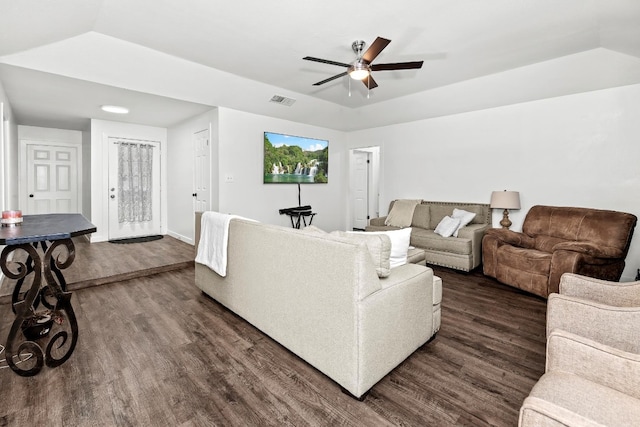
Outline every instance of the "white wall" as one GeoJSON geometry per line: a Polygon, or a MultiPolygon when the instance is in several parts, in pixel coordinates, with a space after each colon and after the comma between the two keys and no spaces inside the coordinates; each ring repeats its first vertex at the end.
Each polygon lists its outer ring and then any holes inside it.
{"type": "Polygon", "coordinates": [[[18,196],[18,137],[17,124],[13,115],[12,108],[0,81],[0,100],[1,106],[0,111],[0,138],[1,143],[0,164],[0,203],[2,210],[11,209],[19,209],[18,196]]]}
{"type": "Polygon", "coordinates": [[[217,138],[217,110],[214,110],[193,118],[168,129],[167,140],[167,198],[169,202],[167,208],[167,234],[189,243],[194,243],[194,233],[195,229],[193,207],[194,203],[192,195],[194,191],[194,134],[204,130],[210,130],[211,168],[211,176],[217,179],[212,184],[212,196],[210,209],[217,210],[218,206],[218,186],[217,177],[218,173],[217,138]],[[213,133],[216,138],[211,138],[213,133]]]}
{"type": "Polygon", "coordinates": [[[220,161],[219,180],[219,211],[226,213],[231,213],[255,219],[267,223],[290,226],[289,217],[278,214],[279,209],[298,205],[298,189],[296,184],[263,184],[263,132],[267,131],[329,140],[329,182],[325,184],[301,184],[301,205],[310,205],[317,214],[313,221],[314,225],[326,230],[345,229],[345,206],[346,188],[348,187],[346,137],[344,132],[239,111],[226,108],[219,108],[219,157],[220,161]],[[233,176],[233,182],[225,182],[226,175],[233,176]]]}
{"type": "Polygon", "coordinates": [[[114,137],[156,141],[160,141],[161,171],[161,234],[166,234],[167,214],[167,167],[167,157],[166,153],[167,139],[167,130],[162,128],[93,119],[91,119],[91,215],[90,220],[96,226],[97,231],[91,235],[91,242],[108,241],[108,230],[109,226],[108,217],[109,190],[108,186],[109,176],[109,164],[108,137],[114,137]]]}
{"type": "MultiPolygon", "coordinates": [[[[522,210],[511,212],[512,230],[520,231],[525,216],[530,207],[537,204],[599,208],[630,212],[640,217],[640,167],[640,85],[632,85],[473,112],[354,132],[349,135],[349,148],[381,145],[381,212],[386,213],[389,201],[396,198],[420,198],[432,200],[488,203],[492,191],[508,189],[521,192],[522,210]]],[[[640,233],[637,227],[622,280],[632,280],[640,263],[640,233]]],[[[496,210],[493,214],[493,224],[497,227],[502,214],[496,210]]]]}

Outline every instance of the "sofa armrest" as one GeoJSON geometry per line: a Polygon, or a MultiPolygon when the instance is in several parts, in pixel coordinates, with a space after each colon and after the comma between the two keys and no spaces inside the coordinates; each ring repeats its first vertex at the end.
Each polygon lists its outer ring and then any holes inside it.
{"type": "Polygon", "coordinates": [[[382,280],[383,288],[358,302],[358,315],[357,319],[359,336],[358,357],[360,361],[358,365],[362,367],[360,374],[364,389],[359,391],[364,392],[422,345],[427,342],[434,332],[433,306],[434,300],[433,272],[431,268],[413,264],[406,264],[393,269],[390,276],[382,280]]]}
{"type": "Polygon", "coordinates": [[[482,239],[486,232],[486,231],[490,229],[490,224],[470,224],[459,229],[458,231],[458,238],[465,238],[471,240],[472,254],[472,266],[474,267],[481,264],[482,256],[482,239]]]}
{"type": "Polygon", "coordinates": [[[621,307],[640,307],[640,281],[630,282],[615,282],[588,277],[573,273],[564,273],[560,280],[560,293],[567,296],[583,298],[604,304],[621,307]]]}
{"type": "Polygon", "coordinates": [[[623,257],[624,254],[622,249],[612,247],[596,245],[590,242],[580,242],[570,241],[556,244],[553,248],[553,251],[563,250],[567,251],[578,252],[596,258],[618,259],[623,257]]]}
{"type": "Polygon", "coordinates": [[[548,336],[554,329],[559,329],[576,334],[621,350],[640,354],[640,307],[615,307],[579,298],[571,297],[554,293],[549,296],[547,308],[547,332],[548,336]]]}
{"type": "Polygon", "coordinates": [[[385,226],[385,221],[387,217],[388,216],[382,216],[384,217],[372,218],[370,219],[369,224],[369,225],[374,226],[385,226]]]}
{"type": "Polygon", "coordinates": [[[555,371],[567,372],[605,386],[638,399],[640,398],[640,355],[636,353],[626,352],[589,339],[563,330],[554,330],[549,336],[547,342],[547,353],[546,372],[555,371]]]}
{"type": "Polygon", "coordinates": [[[503,243],[524,248],[534,248],[534,239],[531,237],[523,233],[511,231],[511,230],[499,228],[490,228],[486,230],[486,234],[498,240],[503,243]]]}

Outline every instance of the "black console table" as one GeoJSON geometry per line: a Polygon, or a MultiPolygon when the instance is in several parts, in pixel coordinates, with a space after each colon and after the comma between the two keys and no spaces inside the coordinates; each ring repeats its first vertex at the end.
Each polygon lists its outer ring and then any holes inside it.
{"type": "Polygon", "coordinates": [[[64,363],[74,351],[78,337],[78,325],[71,303],[71,292],[67,292],[67,286],[61,271],[71,265],[75,257],[75,248],[71,238],[95,232],[97,228],[80,214],[46,214],[42,215],[25,215],[20,225],[0,228],[0,244],[6,245],[0,256],[0,266],[3,272],[8,278],[17,280],[12,296],[12,306],[15,317],[6,342],[5,354],[6,362],[13,371],[22,376],[32,376],[37,374],[45,363],[49,367],[55,367],[64,363]],[[13,252],[15,260],[8,259],[13,252]],[[26,261],[20,260],[26,255],[26,261]]]}
{"type": "Polygon", "coordinates": [[[317,213],[312,212],[311,206],[299,206],[297,207],[280,209],[279,211],[280,215],[285,214],[290,217],[292,228],[299,229],[301,225],[301,220],[305,227],[312,224],[313,218],[317,213]],[[307,218],[310,221],[307,225],[307,218]]]}

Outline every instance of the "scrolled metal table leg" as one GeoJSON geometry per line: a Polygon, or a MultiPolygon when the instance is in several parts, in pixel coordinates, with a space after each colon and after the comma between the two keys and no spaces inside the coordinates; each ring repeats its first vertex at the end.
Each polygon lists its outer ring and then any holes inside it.
{"type": "Polygon", "coordinates": [[[24,244],[5,247],[0,256],[0,267],[7,277],[18,280],[21,286],[25,279],[31,277],[32,281],[24,299],[20,300],[14,295],[13,305],[16,316],[7,339],[6,352],[7,363],[17,375],[26,376],[36,375],[45,363],[48,367],[56,367],[68,360],[75,348],[78,337],[78,325],[71,303],[71,292],[66,292],[66,284],[60,270],[67,268],[71,265],[75,257],[75,249],[71,239],[54,240],[49,248],[41,241],[43,256],[38,252],[37,245],[24,244]],[[28,255],[27,263],[8,261],[9,254],[16,251],[24,251],[28,255]],[[47,310],[35,312],[40,301],[47,310]],[[54,251],[60,247],[64,249],[54,258],[54,251]]]}

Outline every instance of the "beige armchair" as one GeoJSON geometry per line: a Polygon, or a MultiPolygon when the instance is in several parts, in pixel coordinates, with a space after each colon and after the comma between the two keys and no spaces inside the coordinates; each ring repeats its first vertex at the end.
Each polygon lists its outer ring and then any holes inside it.
{"type": "Polygon", "coordinates": [[[519,426],[623,426],[640,425],[640,281],[627,283],[611,282],[568,273],[560,279],[560,294],[551,294],[548,301],[547,320],[547,356],[545,372],[523,403],[520,411],[519,426]]]}

